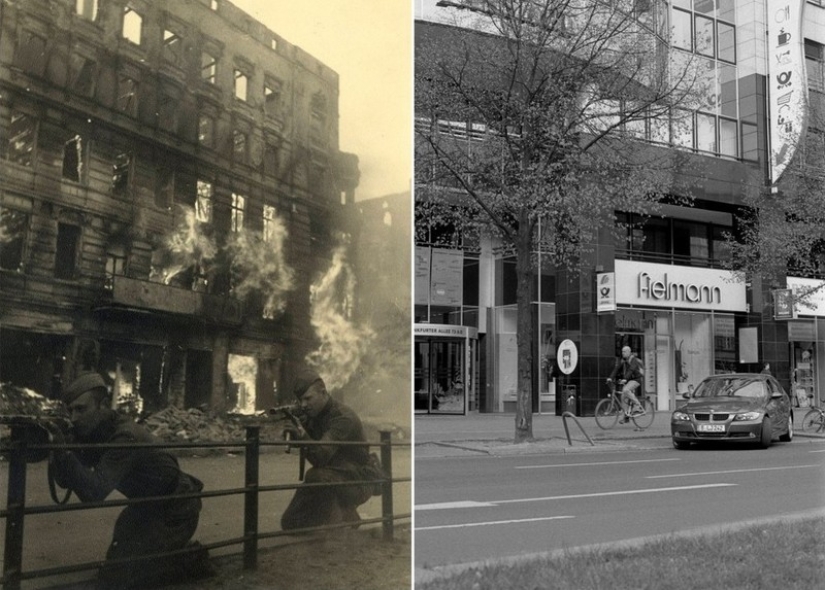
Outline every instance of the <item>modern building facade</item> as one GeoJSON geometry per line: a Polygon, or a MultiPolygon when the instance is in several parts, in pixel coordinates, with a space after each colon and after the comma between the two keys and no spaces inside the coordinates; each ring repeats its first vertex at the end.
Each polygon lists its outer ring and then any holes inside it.
{"type": "Polygon", "coordinates": [[[39,0],[0,3],[0,353],[0,378],[54,396],[79,370],[96,369],[112,377],[120,401],[151,410],[168,405],[249,411],[276,403],[297,366],[317,344],[310,320],[310,283],[329,266],[338,235],[350,232],[349,221],[359,174],[357,157],[338,150],[338,74],[225,0],[162,1],[158,0],[39,0]]]}
{"type": "MultiPolygon", "coordinates": [[[[802,405],[825,389],[825,307],[819,299],[782,320],[772,295],[775,288],[819,284],[824,277],[788,277],[786,285],[747,284],[722,267],[729,256],[724,235],[737,233],[737,220],[747,192],[778,179],[777,167],[797,144],[787,137],[805,114],[811,171],[825,168],[822,152],[825,96],[825,5],[821,2],[775,2],[771,0],[675,0],[643,3],[668,32],[671,49],[697,59],[709,78],[707,101],[688,116],[686,126],[661,129],[649,121],[642,132],[647,143],[683,152],[692,162],[670,188],[674,197],[689,186],[693,206],[664,205],[661,216],[647,217],[618,209],[575,275],[545,262],[537,251],[538,270],[533,282],[534,351],[533,412],[559,412],[572,408],[581,415],[591,415],[622,346],[628,343],[646,364],[645,387],[661,410],[672,408],[679,395],[708,375],[731,371],[760,371],[765,363],[802,405]],[[567,376],[562,369],[564,351],[577,357],[577,367],[567,376]],[[790,117],[785,105],[798,99],[800,110],[790,117]],[[799,80],[803,69],[807,88],[791,87],[787,82],[799,80]],[[790,52],[790,38],[798,40],[790,52]]],[[[476,236],[462,236],[459,245],[422,213],[416,220],[415,293],[415,410],[428,413],[507,412],[516,408],[515,261],[482,226],[476,236]]],[[[455,8],[463,2],[416,1],[416,48],[448,43],[464,11],[455,8]]],[[[485,140],[469,120],[460,139],[468,145],[485,140]]],[[[432,125],[428,113],[417,113],[417,124],[432,125]]],[[[418,185],[423,196],[432,187],[418,185]]]]}

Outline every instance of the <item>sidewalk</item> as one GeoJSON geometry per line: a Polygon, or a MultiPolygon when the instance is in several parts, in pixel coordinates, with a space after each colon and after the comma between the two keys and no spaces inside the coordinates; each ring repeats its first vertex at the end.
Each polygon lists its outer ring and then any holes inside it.
{"type": "MultiPolygon", "coordinates": [[[[513,414],[471,412],[465,416],[447,415],[415,415],[414,424],[415,456],[421,458],[462,455],[497,455],[560,453],[604,451],[635,450],[672,447],[670,436],[670,411],[659,411],[649,428],[642,431],[635,430],[633,423],[617,424],[612,430],[603,430],[598,427],[593,417],[566,418],[571,444],[569,442],[562,417],[549,414],[533,414],[532,421],[534,442],[514,444],[515,419],[513,414]]],[[[825,433],[817,434],[799,432],[801,421],[808,408],[794,408],[795,437],[811,441],[816,439],[825,440],[825,433]]]]}

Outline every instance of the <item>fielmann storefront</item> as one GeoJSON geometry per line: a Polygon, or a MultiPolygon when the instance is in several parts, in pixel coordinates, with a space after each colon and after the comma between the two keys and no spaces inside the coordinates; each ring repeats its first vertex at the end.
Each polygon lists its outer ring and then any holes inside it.
{"type": "Polygon", "coordinates": [[[748,312],[746,286],[728,271],[621,260],[615,260],[615,273],[602,273],[597,276],[599,312],[614,312],[617,349],[629,344],[645,365],[645,391],[653,393],[659,410],[672,409],[683,393],[709,375],[727,372],[735,372],[746,351],[737,349],[736,316],[748,312]]]}

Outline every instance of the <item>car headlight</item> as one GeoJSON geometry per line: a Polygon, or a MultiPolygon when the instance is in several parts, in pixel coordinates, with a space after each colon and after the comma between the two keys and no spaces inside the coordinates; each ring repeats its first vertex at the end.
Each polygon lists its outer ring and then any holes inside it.
{"type": "Polygon", "coordinates": [[[734,420],[737,421],[755,421],[760,419],[763,413],[756,411],[748,412],[736,414],[734,420]]]}
{"type": "Polygon", "coordinates": [[[672,419],[676,421],[690,421],[690,418],[688,414],[684,412],[678,411],[677,411],[672,414],[672,419]]]}

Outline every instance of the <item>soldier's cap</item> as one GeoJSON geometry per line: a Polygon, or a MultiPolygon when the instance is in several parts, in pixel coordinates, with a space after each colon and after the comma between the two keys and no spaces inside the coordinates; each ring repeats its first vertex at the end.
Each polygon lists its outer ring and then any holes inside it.
{"type": "Polygon", "coordinates": [[[324,384],[323,380],[317,372],[313,369],[305,368],[298,373],[293,385],[293,393],[296,398],[300,399],[312,385],[318,382],[324,384]]]}
{"type": "Polygon", "coordinates": [[[62,394],[63,400],[67,405],[70,404],[79,397],[88,391],[100,388],[106,391],[107,387],[105,382],[101,375],[95,372],[85,372],[80,374],[64,389],[62,394]]]}

